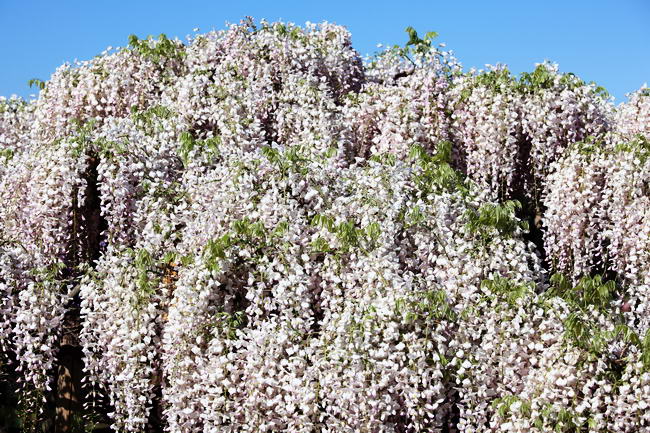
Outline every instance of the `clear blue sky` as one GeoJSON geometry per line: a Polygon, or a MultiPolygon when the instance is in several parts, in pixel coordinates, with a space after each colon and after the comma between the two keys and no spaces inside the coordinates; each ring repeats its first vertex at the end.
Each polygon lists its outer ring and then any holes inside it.
{"type": "Polygon", "coordinates": [[[31,78],[48,79],[57,66],[66,61],[90,59],[108,46],[124,46],[132,32],[140,37],[163,33],[183,39],[196,27],[204,31],[223,28],[225,22],[237,22],[246,15],[259,19],[291,21],[300,24],[325,20],[346,26],[352,32],[354,47],[363,54],[375,53],[377,43],[402,44],[406,41],[405,27],[412,26],[422,33],[432,30],[440,34],[439,41],[447,44],[466,68],[482,68],[486,64],[505,63],[516,73],[533,69],[535,63],[546,59],[559,63],[562,71],[575,73],[587,81],[594,81],[608,89],[618,102],[624,100],[624,95],[650,81],[650,0],[503,0],[427,0],[359,1],[355,0],[305,1],[260,1],[216,0],[210,1],[68,0],[0,0],[0,95],[17,94],[26,98],[32,92],[25,83],[31,78]]]}

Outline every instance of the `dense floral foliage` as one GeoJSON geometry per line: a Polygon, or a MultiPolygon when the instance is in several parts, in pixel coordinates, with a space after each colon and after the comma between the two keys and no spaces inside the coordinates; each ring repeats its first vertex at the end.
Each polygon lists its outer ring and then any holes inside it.
{"type": "Polygon", "coordinates": [[[169,432],[543,432],[547,431],[650,432],[650,94],[643,88],[616,108],[603,90],[547,63],[516,79],[503,66],[465,74],[451,54],[411,29],[407,46],[391,48],[364,62],[352,47],[348,31],[328,23],[303,27],[247,20],[226,30],[193,36],[186,42],[131,37],[128,47],[107,51],[93,60],[59,68],[34,100],[0,99],[0,350],[18,373],[27,410],[36,413],[51,393],[59,349],[70,325],[83,352],[86,416],[107,416],[115,431],[136,432],[161,428],[169,432]]]}

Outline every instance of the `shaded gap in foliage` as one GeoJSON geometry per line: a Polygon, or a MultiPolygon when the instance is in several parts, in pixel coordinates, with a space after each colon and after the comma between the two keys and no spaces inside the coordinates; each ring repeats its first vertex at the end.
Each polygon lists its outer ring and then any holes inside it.
{"type": "Polygon", "coordinates": [[[79,265],[85,263],[94,268],[106,245],[105,233],[108,227],[107,221],[101,214],[101,201],[98,185],[98,166],[100,161],[94,154],[88,157],[88,165],[84,175],[86,186],[84,193],[84,204],[78,205],[76,195],[72,198],[74,206],[73,231],[72,247],[67,258],[65,277],[77,282],[66,310],[63,322],[63,330],[55,366],[55,379],[54,400],[56,408],[55,425],[55,432],[72,432],[74,422],[82,419],[85,414],[83,403],[87,397],[82,387],[83,369],[83,353],[77,337],[81,331],[81,301],[78,280],[82,275],[79,265]]]}

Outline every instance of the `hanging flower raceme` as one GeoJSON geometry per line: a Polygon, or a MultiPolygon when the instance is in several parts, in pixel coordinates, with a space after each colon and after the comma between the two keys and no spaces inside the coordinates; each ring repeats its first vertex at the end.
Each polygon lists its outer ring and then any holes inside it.
{"type": "Polygon", "coordinates": [[[453,137],[455,157],[455,165],[480,186],[486,189],[492,198],[505,198],[514,196],[515,191],[520,193],[524,180],[520,174],[522,166],[520,159],[522,142],[520,113],[521,97],[517,89],[516,83],[507,70],[496,67],[491,70],[475,76],[463,77],[457,80],[451,94],[453,137]]]}
{"type": "Polygon", "coordinates": [[[603,156],[602,142],[577,144],[567,150],[563,159],[557,163],[548,179],[547,194],[543,201],[547,209],[544,218],[544,224],[547,230],[545,241],[545,248],[558,270],[572,274],[575,279],[598,269],[602,271],[608,266],[605,246],[604,231],[609,225],[599,210],[603,207],[605,185],[606,183],[605,173],[608,168],[607,162],[603,156]]]}
{"type": "Polygon", "coordinates": [[[630,287],[623,300],[631,317],[630,325],[642,333],[649,327],[646,316],[648,291],[648,226],[647,222],[648,202],[648,144],[644,138],[621,143],[616,135],[605,141],[580,143],[570,148],[550,176],[544,201],[548,208],[544,220],[546,231],[546,250],[558,269],[571,274],[575,280],[595,272],[608,272],[618,276],[619,280],[630,287]]]}
{"type": "Polygon", "coordinates": [[[34,104],[27,103],[21,99],[16,97],[8,98],[0,97],[0,180],[4,171],[4,167],[9,164],[14,155],[22,151],[30,142],[29,137],[31,129],[31,123],[33,120],[34,104]]]}
{"type": "Polygon", "coordinates": [[[537,206],[545,206],[540,201],[548,175],[552,170],[552,164],[559,159],[570,144],[585,140],[589,137],[599,137],[613,129],[613,107],[606,92],[594,84],[587,84],[572,74],[563,74],[558,72],[558,66],[543,62],[531,73],[524,73],[521,80],[521,90],[524,95],[522,103],[521,114],[522,133],[526,136],[528,159],[525,165],[531,173],[529,181],[533,184],[527,185],[528,197],[535,202],[537,206]]]}
{"type": "Polygon", "coordinates": [[[47,147],[31,142],[32,149],[15,155],[0,182],[0,196],[4,205],[0,211],[3,272],[2,284],[5,289],[7,311],[5,329],[12,328],[12,345],[28,391],[44,392],[51,389],[51,375],[62,330],[61,326],[70,300],[68,294],[73,288],[70,270],[85,258],[84,243],[87,225],[81,214],[86,198],[88,157],[79,149],[85,139],[81,134],[47,147]]]}
{"type": "Polygon", "coordinates": [[[629,100],[617,107],[616,120],[616,131],[628,139],[632,138],[636,135],[642,135],[647,138],[650,137],[650,89],[644,87],[628,96],[629,100]]]}

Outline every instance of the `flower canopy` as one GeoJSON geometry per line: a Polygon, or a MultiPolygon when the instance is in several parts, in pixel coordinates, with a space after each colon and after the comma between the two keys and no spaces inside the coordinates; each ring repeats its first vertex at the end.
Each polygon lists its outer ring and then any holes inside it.
{"type": "Polygon", "coordinates": [[[650,428],[650,94],[643,88],[616,108],[604,90],[546,63],[517,78],[502,66],[468,73],[428,34],[423,39],[409,28],[410,41],[364,61],[353,48],[346,28],[327,23],[301,26],[245,20],[222,31],[194,35],[187,43],[165,38],[131,39],[128,47],[108,51],[90,61],[59,67],[34,101],[0,99],[0,351],[20,382],[21,400],[37,426],[56,384],[58,353],[65,344],[82,348],[84,417],[108,421],[115,431],[220,432],[544,432],[549,431],[640,432],[650,428]]]}

